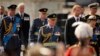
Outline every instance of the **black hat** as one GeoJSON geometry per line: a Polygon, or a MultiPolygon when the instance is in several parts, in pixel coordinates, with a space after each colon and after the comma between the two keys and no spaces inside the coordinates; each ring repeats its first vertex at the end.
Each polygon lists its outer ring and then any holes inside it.
{"type": "Polygon", "coordinates": [[[91,8],[96,7],[96,9],[99,5],[99,3],[91,3],[93,4],[89,4],[88,7],[91,8]]]}
{"type": "Polygon", "coordinates": [[[96,20],[96,16],[90,15],[92,16],[89,16],[88,20],[96,20]]]}
{"type": "Polygon", "coordinates": [[[56,20],[57,16],[54,12],[53,14],[48,15],[48,19],[54,19],[55,18],[56,20]]]}
{"type": "Polygon", "coordinates": [[[17,5],[13,4],[9,6],[8,5],[8,9],[16,9],[17,5]]]}
{"type": "Polygon", "coordinates": [[[47,12],[49,10],[46,8],[42,8],[38,10],[41,12],[47,12]]]}

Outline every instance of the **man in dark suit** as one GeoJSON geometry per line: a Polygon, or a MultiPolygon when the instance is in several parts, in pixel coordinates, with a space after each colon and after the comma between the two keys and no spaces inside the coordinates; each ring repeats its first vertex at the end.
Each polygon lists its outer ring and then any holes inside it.
{"type": "Polygon", "coordinates": [[[2,45],[4,46],[5,52],[7,55],[8,56],[20,56],[20,45],[21,47],[20,39],[20,35],[19,37],[20,33],[19,35],[20,29],[20,18],[19,18],[15,16],[16,8],[17,6],[14,4],[13,4],[9,6],[8,9],[8,15],[2,20],[1,29],[1,35],[2,45]]]}
{"type": "Polygon", "coordinates": [[[72,25],[74,22],[83,21],[84,21],[84,19],[80,17],[81,11],[81,6],[79,5],[74,5],[72,9],[73,11],[72,10],[73,15],[69,18],[66,20],[65,29],[65,34],[66,44],[68,45],[72,45],[78,42],[78,41],[75,35],[74,34],[75,27],[72,27],[72,25]]]}
{"type": "Polygon", "coordinates": [[[28,44],[29,34],[30,22],[30,18],[29,14],[25,13],[24,10],[25,8],[24,3],[20,3],[18,6],[18,13],[15,15],[20,18],[21,18],[21,33],[20,37],[21,36],[22,43],[26,48],[28,44]]]}
{"type": "Polygon", "coordinates": [[[91,3],[93,4],[89,4],[88,6],[90,10],[90,14],[86,15],[85,18],[88,22],[88,18],[91,16],[95,16],[96,18],[96,26],[93,31],[95,32],[93,32],[96,37],[97,35],[96,39],[97,38],[96,42],[98,42],[96,44],[92,44],[92,45],[95,49],[97,54],[97,56],[99,56],[99,52],[100,42],[99,43],[100,39],[100,16],[96,14],[97,12],[97,11],[99,4],[97,3],[91,3]]]}
{"type": "Polygon", "coordinates": [[[38,34],[40,27],[46,24],[47,24],[47,13],[48,9],[46,8],[42,8],[40,9],[39,10],[39,18],[34,19],[33,24],[31,29],[31,33],[30,37],[32,42],[37,42],[38,34]]]}

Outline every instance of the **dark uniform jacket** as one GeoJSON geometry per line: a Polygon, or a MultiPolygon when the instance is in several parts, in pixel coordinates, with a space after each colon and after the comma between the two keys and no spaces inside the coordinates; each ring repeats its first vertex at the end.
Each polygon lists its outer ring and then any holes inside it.
{"type": "Polygon", "coordinates": [[[57,26],[53,27],[55,28],[51,28],[47,25],[43,26],[42,26],[39,31],[38,40],[40,43],[44,43],[53,42],[58,42],[61,36],[61,29],[57,26]]]}
{"type": "Polygon", "coordinates": [[[31,30],[31,35],[30,35],[32,43],[33,42],[37,42],[38,34],[40,27],[46,24],[47,24],[47,20],[46,18],[43,22],[40,18],[35,18],[37,19],[34,19],[31,30]]]}
{"type": "Polygon", "coordinates": [[[28,14],[24,13],[25,14],[21,17],[22,16],[18,13],[15,15],[20,18],[21,18],[21,35],[20,35],[22,38],[22,42],[26,47],[28,43],[29,32],[30,24],[30,16],[28,14]]]}
{"type": "Polygon", "coordinates": [[[2,20],[1,29],[1,36],[2,44],[3,44],[5,49],[9,50],[13,50],[20,49],[20,45],[21,43],[20,42],[20,38],[19,33],[20,35],[19,31],[20,33],[20,18],[16,17],[12,18],[8,16],[7,16],[2,20]]]}

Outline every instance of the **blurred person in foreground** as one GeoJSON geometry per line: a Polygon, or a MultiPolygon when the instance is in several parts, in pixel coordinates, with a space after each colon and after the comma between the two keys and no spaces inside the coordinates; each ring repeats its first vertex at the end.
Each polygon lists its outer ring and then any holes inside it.
{"type": "Polygon", "coordinates": [[[45,47],[43,47],[43,45],[36,43],[38,44],[30,45],[28,47],[26,56],[53,56],[53,51],[45,47]]]}
{"type": "Polygon", "coordinates": [[[73,26],[77,26],[75,30],[75,34],[78,40],[79,40],[78,44],[72,45],[74,46],[69,47],[65,53],[65,56],[96,56],[96,53],[93,47],[89,45],[91,37],[92,37],[93,33],[93,29],[89,24],[82,22],[77,22],[73,24],[73,26]]]}
{"type": "Polygon", "coordinates": [[[65,45],[62,43],[58,43],[56,46],[56,53],[55,51],[56,56],[64,56],[65,50],[65,45]]]}

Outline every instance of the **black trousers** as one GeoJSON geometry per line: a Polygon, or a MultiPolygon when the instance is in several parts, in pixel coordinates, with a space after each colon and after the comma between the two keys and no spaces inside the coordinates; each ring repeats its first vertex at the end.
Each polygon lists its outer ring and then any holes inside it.
{"type": "Polygon", "coordinates": [[[5,52],[7,56],[20,56],[21,49],[20,51],[20,49],[12,50],[5,49],[5,52]]]}

